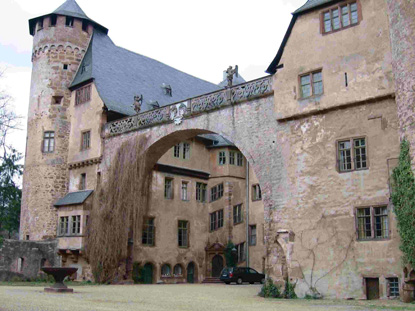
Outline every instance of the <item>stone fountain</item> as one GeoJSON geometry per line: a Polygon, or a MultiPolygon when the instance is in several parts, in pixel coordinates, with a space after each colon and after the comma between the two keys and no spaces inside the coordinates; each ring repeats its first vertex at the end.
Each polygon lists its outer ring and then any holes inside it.
{"type": "Polygon", "coordinates": [[[66,276],[69,276],[75,273],[78,269],[79,268],[65,267],[42,267],[41,270],[47,274],[53,276],[55,280],[55,284],[51,287],[47,288],[44,288],[45,293],[46,292],[69,293],[73,293],[73,289],[67,287],[63,282],[66,276]]]}

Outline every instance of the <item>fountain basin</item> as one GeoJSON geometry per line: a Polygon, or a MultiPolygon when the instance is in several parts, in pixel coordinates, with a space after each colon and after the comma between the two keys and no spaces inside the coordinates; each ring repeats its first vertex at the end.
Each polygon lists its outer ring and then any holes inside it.
{"type": "Polygon", "coordinates": [[[69,288],[64,284],[63,280],[64,280],[66,276],[69,276],[75,273],[78,269],[79,268],[65,267],[42,267],[41,270],[46,273],[46,274],[51,275],[54,277],[55,283],[52,287],[46,288],[44,288],[45,293],[46,292],[69,293],[73,293],[73,289],[69,288]]]}

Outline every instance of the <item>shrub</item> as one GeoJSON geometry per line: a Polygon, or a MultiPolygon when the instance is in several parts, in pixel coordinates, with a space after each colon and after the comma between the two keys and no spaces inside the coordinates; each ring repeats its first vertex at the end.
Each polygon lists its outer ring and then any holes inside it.
{"type": "Polygon", "coordinates": [[[284,298],[289,299],[294,299],[298,298],[295,292],[295,289],[296,283],[290,283],[290,282],[288,279],[285,284],[284,298]]]}
{"type": "Polygon", "coordinates": [[[267,278],[266,282],[262,286],[261,291],[257,294],[261,297],[268,298],[281,298],[281,294],[280,290],[274,283],[272,279],[273,278],[267,278]]]}
{"type": "Polygon", "coordinates": [[[140,266],[138,262],[134,262],[133,264],[132,277],[133,280],[135,285],[136,284],[143,283],[143,267],[140,266]]]}

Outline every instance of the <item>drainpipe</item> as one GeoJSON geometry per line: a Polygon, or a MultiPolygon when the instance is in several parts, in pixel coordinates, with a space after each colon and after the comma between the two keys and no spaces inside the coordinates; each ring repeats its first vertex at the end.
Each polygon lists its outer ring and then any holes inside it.
{"type": "Polygon", "coordinates": [[[249,201],[250,196],[249,177],[249,163],[246,159],[246,266],[249,267],[249,205],[250,199],[249,201]]]}

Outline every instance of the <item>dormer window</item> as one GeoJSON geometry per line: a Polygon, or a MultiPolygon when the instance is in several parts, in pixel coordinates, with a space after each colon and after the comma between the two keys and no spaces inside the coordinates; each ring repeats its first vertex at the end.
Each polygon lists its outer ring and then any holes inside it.
{"type": "Polygon", "coordinates": [[[322,32],[324,34],[333,32],[349,27],[353,26],[358,24],[361,18],[359,13],[359,6],[357,1],[345,2],[347,3],[340,4],[328,10],[322,12],[321,16],[322,32]]]}
{"type": "Polygon", "coordinates": [[[67,16],[66,19],[66,23],[64,24],[68,27],[73,27],[74,23],[74,18],[72,17],[67,16]]]}

